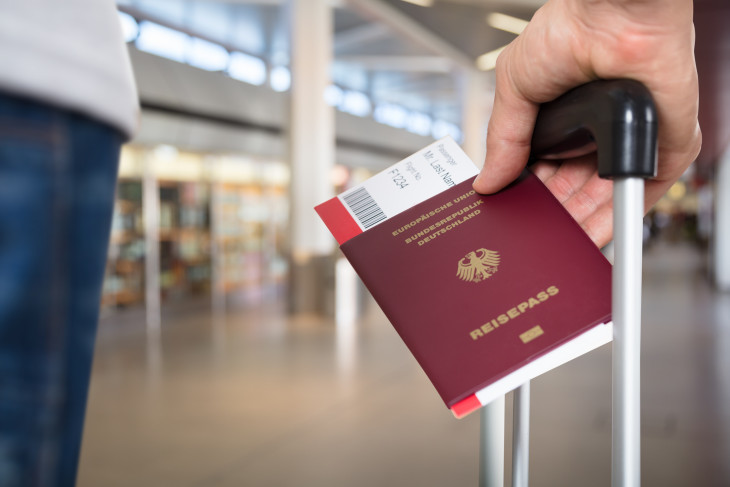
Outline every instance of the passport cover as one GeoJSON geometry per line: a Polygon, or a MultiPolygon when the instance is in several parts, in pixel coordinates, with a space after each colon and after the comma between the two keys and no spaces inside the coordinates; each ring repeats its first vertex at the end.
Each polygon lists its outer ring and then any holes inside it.
{"type": "MultiPolygon", "coordinates": [[[[514,183],[495,195],[480,195],[472,189],[473,177],[365,231],[344,224],[330,225],[348,229],[345,236],[340,235],[341,249],[431,381],[445,403],[458,418],[484,405],[475,394],[600,324],[610,322],[611,266],[589,238],[563,207],[532,173],[526,172],[514,183]]],[[[346,220],[334,199],[316,208],[326,223],[333,217],[346,220]]]]}

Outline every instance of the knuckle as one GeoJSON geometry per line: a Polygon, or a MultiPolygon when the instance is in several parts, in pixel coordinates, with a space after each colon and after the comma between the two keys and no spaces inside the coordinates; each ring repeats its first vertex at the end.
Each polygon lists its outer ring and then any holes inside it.
{"type": "Polygon", "coordinates": [[[576,208],[576,212],[580,210],[580,213],[589,215],[595,213],[599,206],[599,203],[589,194],[583,191],[579,191],[571,198],[571,202],[576,208]]]}
{"type": "Polygon", "coordinates": [[[696,128],[695,133],[692,141],[690,150],[691,160],[694,161],[698,157],[702,147],[703,136],[698,122],[696,128]]]}
{"type": "Polygon", "coordinates": [[[566,201],[571,196],[573,189],[569,181],[558,172],[556,172],[553,176],[549,178],[546,184],[548,188],[561,203],[566,201]]]}

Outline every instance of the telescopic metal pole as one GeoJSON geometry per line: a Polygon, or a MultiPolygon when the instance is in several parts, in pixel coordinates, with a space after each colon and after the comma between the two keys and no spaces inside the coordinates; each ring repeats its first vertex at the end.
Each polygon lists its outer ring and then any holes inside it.
{"type": "Polygon", "coordinates": [[[641,285],[644,195],[644,179],[656,177],[657,171],[657,144],[658,118],[655,105],[648,88],[635,80],[619,79],[615,80],[597,80],[574,89],[541,107],[532,137],[532,159],[561,154],[572,149],[585,148],[586,143],[594,141],[597,151],[599,177],[614,179],[614,243],[615,257],[612,286],[612,313],[614,328],[613,354],[612,455],[612,487],[638,487],[640,483],[640,353],[641,285]]]}
{"type": "Polygon", "coordinates": [[[529,483],[529,457],[530,411],[530,382],[528,381],[513,392],[513,432],[512,465],[512,487],[527,487],[529,483]]]}
{"type": "Polygon", "coordinates": [[[613,349],[612,464],[612,487],[638,487],[640,483],[640,344],[641,322],[642,260],[644,189],[644,182],[642,178],[629,177],[614,180],[614,236],[615,256],[612,289],[612,311],[614,331],[613,349]]]}
{"type": "Polygon", "coordinates": [[[504,445],[505,423],[505,397],[501,396],[480,409],[480,454],[479,477],[479,487],[504,487],[504,445]]]}

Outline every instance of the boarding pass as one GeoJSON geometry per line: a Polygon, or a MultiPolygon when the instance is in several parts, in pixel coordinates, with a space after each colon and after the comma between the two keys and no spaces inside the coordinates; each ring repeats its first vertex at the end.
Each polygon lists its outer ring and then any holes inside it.
{"type": "Polygon", "coordinates": [[[475,176],[479,170],[454,140],[449,136],[435,142],[326,202],[316,208],[322,219],[340,244],[413,206],[426,200],[457,184],[475,176]]]}

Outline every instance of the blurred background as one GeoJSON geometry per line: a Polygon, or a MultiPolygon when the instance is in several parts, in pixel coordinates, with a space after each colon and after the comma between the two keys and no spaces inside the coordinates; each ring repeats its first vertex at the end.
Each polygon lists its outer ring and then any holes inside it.
{"type": "MultiPolygon", "coordinates": [[[[417,364],[347,264],[312,207],[445,135],[451,135],[480,166],[494,89],[493,66],[500,49],[513,39],[543,2],[539,0],[119,0],[117,4],[140,94],[142,113],[138,135],[123,149],[79,479],[79,486],[409,486],[478,485],[479,415],[454,420],[417,364]]],[[[644,308],[642,390],[642,474],[645,485],[730,485],[730,102],[730,4],[725,0],[694,0],[704,146],[698,159],[645,219],[644,308]]],[[[608,345],[533,381],[532,404],[531,483],[536,486],[610,486],[611,349],[608,345]]]]}

